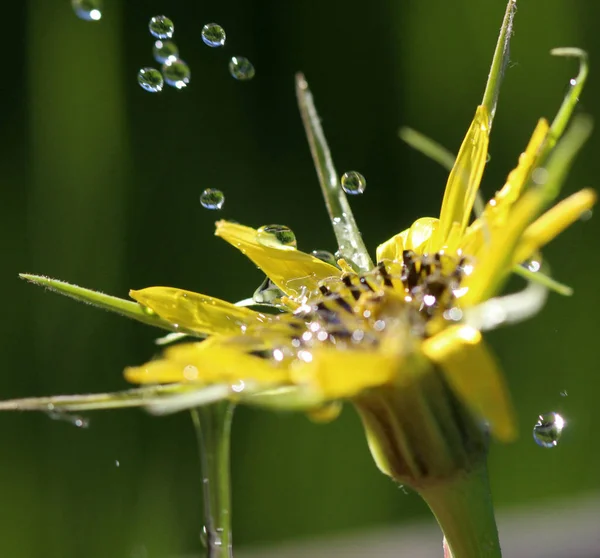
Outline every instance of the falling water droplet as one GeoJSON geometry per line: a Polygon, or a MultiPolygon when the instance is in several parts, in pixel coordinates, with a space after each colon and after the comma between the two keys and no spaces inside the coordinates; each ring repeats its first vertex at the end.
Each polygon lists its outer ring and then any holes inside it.
{"type": "Polygon", "coordinates": [[[229,72],[235,79],[243,81],[252,79],[255,74],[255,69],[252,63],[245,57],[234,56],[230,59],[229,66],[229,72]]]}
{"type": "Polygon", "coordinates": [[[97,21],[101,19],[102,15],[101,9],[103,4],[98,0],[71,0],[72,7],[76,15],[81,19],[87,21],[97,21]]]}
{"type": "Polygon", "coordinates": [[[61,421],[67,422],[79,428],[89,428],[89,420],[77,415],[73,415],[62,411],[57,411],[54,406],[51,407],[52,404],[48,405],[48,410],[47,414],[51,419],[61,421]]]}
{"type": "Polygon", "coordinates": [[[162,75],[157,69],[150,67],[146,67],[139,70],[137,77],[139,85],[145,90],[153,93],[162,91],[164,85],[164,81],[162,75]]]}
{"type": "Polygon", "coordinates": [[[203,207],[207,209],[215,210],[219,210],[223,207],[225,200],[225,196],[220,190],[214,189],[208,189],[204,190],[200,196],[200,202],[203,207]]]}
{"type": "Polygon", "coordinates": [[[158,39],[169,39],[173,36],[174,30],[174,25],[172,21],[164,15],[155,16],[150,19],[149,26],[149,30],[152,35],[158,39]]]}
{"type": "Polygon", "coordinates": [[[153,49],[153,55],[156,61],[162,64],[168,61],[175,60],[179,57],[179,50],[177,46],[173,41],[167,40],[156,40],[153,49]]]}
{"type": "Polygon", "coordinates": [[[219,25],[215,23],[210,23],[203,26],[201,34],[203,40],[205,44],[211,47],[219,47],[224,45],[226,40],[226,34],[223,28],[219,25]]]}
{"type": "Polygon", "coordinates": [[[348,171],[343,174],[341,178],[341,184],[343,189],[347,194],[354,195],[362,194],[366,187],[366,180],[363,175],[355,171],[348,171]]]}
{"type": "Polygon", "coordinates": [[[555,412],[551,412],[540,415],[537,422],[534,426],[533,431],[533,438],[538,445],[545,448],[551,448],[557,446],[566,423],[562,416],[555,412]]]}
{"type": "Polygon", "coordinates": [[[119,460],[115,460],[115,465],[118,469],[120,466],[120,462],[119,460]]]}
{"type": "Polygon", "coordinates": [[[337,267],[337,261],[333,253],[323,250],[315,250],[311,252],[312,256],[329,264],[337,267]]]}
{"type": "Polygon", "coordinates": [[[162,73],[167,84],[178,89],[183,89],[190,82],[191,72],[187,64],[182,59],[176,59],[172,60],[170,59],[162,65],[162,73]]]}
{"type": "Polygon", "coordinates": [[[257,232],[257,241],[264,246],[284,250],[296,250],[297,244],[295,235],[291,229],[283,225],[272,224],[260,227],[257,232]]]}

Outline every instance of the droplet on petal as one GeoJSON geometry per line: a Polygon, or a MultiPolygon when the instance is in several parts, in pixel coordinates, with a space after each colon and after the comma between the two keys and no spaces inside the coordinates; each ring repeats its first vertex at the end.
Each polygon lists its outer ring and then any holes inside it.
{"type": "Polygon", "coordinates": [[[260,227],[257,232],[257,241],[264,246],[274,248],[285,250],[292,250],[297,247],[297,243],[295,235],[291,229],[283,225],[272,224],[260,227]]]}

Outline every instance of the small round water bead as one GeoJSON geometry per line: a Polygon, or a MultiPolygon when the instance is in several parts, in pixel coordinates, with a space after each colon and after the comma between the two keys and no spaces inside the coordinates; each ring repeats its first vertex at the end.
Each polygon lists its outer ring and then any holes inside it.
{"type": "Polygon", "coordinates": [[[232,76],[236,79],[242,81],[249,80],[253,78],[255,74],[255,69],[252,63],[245,57],[234,56],[230,59],[229,66],[229,71],[232,76]]]}
{"type": "Polygon", "coordinates": [[[566,422],[562,416],[555,412],[540,414],[538,420],[533,429],[533,437],[536,443],[542,447],[547,448],[551,448],[557,446],[563,431],[566,425],[566,422]]]}
{"type": "Polygon", "coordinates": [[[226,34],[223,28],[219,25],[215,23],[210,23],[203,26],[201,33],[202,39],[204,43],[210,47],[220,47],[224,45],[226,40],[226,34]]]}
{"type": "Polygon", "coordinates": [[[203,207],[207,209],[215,210],[219,210],[223,207],[225,200],[225,196],[220,190],[216,189],[209,189],[204,190],[200,196],[200,202],[203,207]]]}
{"type": "Polygon", "coordinates": [[[139,85],[146,91],[155,93],[162,91],[164,84],[163,76],[161,74],[157,69],[150,67],[146,67],[139,70],[137,77],[139,85]]]}
{"type": "Polygon", "coordinates": [[[292,250],[296,248],[297,244],[295,235],[291,229],[283,225],[273,224],[260,227],[257,232],[257,241],[264,246],[284,250],[292,250]]]}
{"type": "Polygon", "coordinates": [[[169,40],[157,40],[154,44],[153,51],[153,55],[156,61],[162,64],[168,61],[176,60],[179,55],[179,50],[176,44],[169,40]]]}
{"type": "Polygon", "coordinates": [[[362,194],[366,187],[366,180],[363,175],[356,171],[348,171],[343,174],[340,180],[342,188],[347,194],[354,195],[362,194]]]}
{"type": "Polygon", "coordinates": [[[169,39],[173,36],[174,30],[174,24],[170,19],[163,15],[151,17],[149,24],[149,30],[152,35],[158,39],[169,39]]]}
{"type": "Polygon", "coordinates": [[[98,0],[71,0],[72,7],[76,15],[81,19],[87,21],[97,21],[101,19],[102,15],[101,9],[103,4],[98,0]]]}
{"type": "Polygon", "coordinates": [[[162,73],[167,84],[178,89],[182,89],[188,85],[191,77],[191,72],[187,63],[180,59],[173,60],[169,60],[162,65],[162,73]]]}
{"type": "Polygon", "coordinates": [[[322,250],[315,250],[311,252],[311,255],[322,261],[334,266],[337,266],[337,261],[334,255],[328,251],[322,250]]]}

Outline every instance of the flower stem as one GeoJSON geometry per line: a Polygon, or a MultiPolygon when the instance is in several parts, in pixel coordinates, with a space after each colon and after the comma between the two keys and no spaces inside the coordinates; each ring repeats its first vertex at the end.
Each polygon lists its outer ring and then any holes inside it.
{"type": "Polygon", "coordinates": [[[192,412],[192,417],[197,435],[200,453],[204,498],[204,528],[208,558],[232,558],[230,473],[230,434],[234,406],[228,400],[196,408],[192,412]]]}
{"type": "Polygon", "coordinates": [[[449,550],[451,558],[501,558],[501,552],[489,485],[486,466],[483,462],[478,468],[470,472],[460,474],[452,479],[419,489],[419,493],[425,500],[436,517],[445,537],[445,552],[449,550]]]}

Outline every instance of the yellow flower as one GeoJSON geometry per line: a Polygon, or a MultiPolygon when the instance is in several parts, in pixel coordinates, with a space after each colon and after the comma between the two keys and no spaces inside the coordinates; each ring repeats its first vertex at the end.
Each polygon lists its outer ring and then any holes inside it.
{"type": "MultiPolygon", "coordinates": [[[[585,188],[553,206],[571,162],[589,130],[589,121],[581,120],[563,134],[588,72],[583,52],[562,48],[554,54],[580,57],[581,72],[552,125],[542,118],[505,184],[470,222],[488,155],[489,140],[501,76],[505,67],[515,3],[510,1],[506,13],[483,102],[477,109],[449,175],[438,218],[422,217],[377,248],[375,265],[364,246],[333,165],[306,80],[298,75],[297,90],[302,117],[341,254],[336,264],[297,250],[288,230],[278,225],[256,229],[223,220],[216,224],[216,235],[233,245],[264,271],[271,284],[269,303],[277,313],[261,311],[172,287],[151,287],[129,293],[142,306],[133,308],[110,297],[93,302],[170,330],[207,339],[170,346],[161,358],[124,371],[128,382],[150,386],[148,392],[132,390],[131,401],[164,413],[224,398],[275,408],[304,409],[317,419],[332,418],[338,401],[349,400],[355,404],[365,424],[371,449],[380,468],[395,478],[416,484],[464,469],[484,453],[485,435],[480,426],[484,420],[494,436],[503,441],[514,439],[516,427],[508,392],[495,360],[482,339],[481,331],[535,314],[543,302],[546,286],[535,284],[521,293],[497,297],[509,273],[538,254],[541,248],[593,206],[596,194],[585,188]],[[165,385],[165,391],[152,391],[151,386],[165,385]]],[[[38,278],[31,279],[70,295],[85,298],[77,288],[38,278]]],[[[553,285],[539,270],[530,279],[553,285]]],[[[66,409],[89,408],[75,403],[66,409]]]]}

